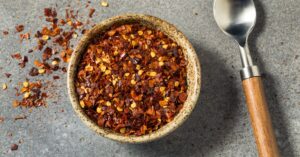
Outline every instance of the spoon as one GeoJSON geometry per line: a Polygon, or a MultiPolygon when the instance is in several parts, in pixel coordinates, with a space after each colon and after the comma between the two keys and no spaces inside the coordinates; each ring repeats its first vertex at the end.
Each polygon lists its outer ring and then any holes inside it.
{"type": "Polygon", "coordinates": [[[213,10],[215,19],[218,25],[223,32],[234,39],[239,45],[242,64],[242,68],[240,72],[248,109],[256,142],[258,153],[260,157],[279,157],[279,154],[275,136],[274,135],[271,121],[263,88],[260,71],[258,67],[254,65],[252,59],[248,46],[247,40],[249,35],[253,29],[256,21],[256,11],[255,6],[253,0],[215,0],[213,10]]]}

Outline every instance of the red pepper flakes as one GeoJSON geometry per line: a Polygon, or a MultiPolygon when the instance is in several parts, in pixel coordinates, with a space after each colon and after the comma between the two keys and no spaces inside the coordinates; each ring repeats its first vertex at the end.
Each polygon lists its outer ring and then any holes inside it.
{"type": "Polygon", "coordinates": [[[18,32],[22,32],[24,29],[24,25],[18,25],[16,26],[15,27],[16,31],[18,32]]]}
{"type": "Polygon", "coordinates": [[[29,73],[30,76],[36,76],[40,73],[38,73],[38,69],[34,67],[32,67],[29,73]]]}
{"type": "Polygon", "coordinates": [[[91,19],[93,15],[95,11],[95,9],[93,8],[91,8],[89,12],[89,16],[91,19]]]}
{"type": "Polygon", "coordinates": [[[10,78],[11,74],[9,73],[4,73],[7,78],[10,78]]]}
{"type": "Polygon", "coordinates": [[[4,122],[4,117],[1,117],[0,115],[0,123],[4,122]]]}
{"type": "Polygon", "coordinates": [[[11,57],[15,59],[20,60],[22,59],[22,55],[21,57],[20,53],[14,53],[16,54],[12,54],[11,57]]]}
{"type": "MultiPolygon", "coordinates": [[[[33,53],[33,51],[41,52],[42,54],[41,58],[32,61],[35,67],[31,67],[29,71],[29,76],[48,75],[52,74],[53,71],[61,70],[62,74],[67,72],[66,65],[70,58],[73,51],[73,45],[71,45],[71,40],[77,38],[79,34],[83,34],[87,32],[91,24],[90,21],[82,22],[78,19],[83,19],[78,16],[79,10],[65,9],[65,16],[59,16],[55,8],[51,7],[48,8],[44,8],[44,15],[47,25],[42,27],[33,35],[36,39],[36,47],[29,50],[28,49],[28,53],[33,53]]],[[[28,88],[20,87],[20,89],[16,88],[16,96],[22,96],[22,100],[13,100],[13,106],[16,107],[22,106],[29,107],[34,107],[41,106],[45,105],[45,99],[48,95],[45,93],[41,93],[42,87],[40,86],[36,86],[33,88],[28,88]]],[[[11,56],[20,61],[19,65],[21,68],[25,66],[28,61],[28,59],[25,55],[22,61],[22,56],[18,53],[11,56]]],[[[29,33],[19,34],[20,39],[31,39],[29,33]]],[[[24,26],[21,25],[16,26],[16,31],[20,32],[24,30],[24,26]]],[[[59,75],[52,76],[53,80],[56,80],[60,78],[59,75]]],[[[93,17],[92,16],[95,11],[93,8],[89,16],[93,17]]],[[[40,85],[42,84],[40,81],[40,85]]]]}
{"type": "Polygon", "coordinates": [[[15,121],[20,120],[27,119],[27,116],[23,115],[17,115],[14,119],[15,121]]]}
{"type": "Polygon", "coordinates": [[[13,151],[18,150],[18,145],[16,144],[12,144],[11,147],[12,152],[13,151]]]}
{"type": "Polygon", "coordinates": [[[21,68],[24,68],[25,67],[27,62],[28,62],[28,57],[26,56],[24,56],[22,61],[18,64],[21,68]]]}
{"type": "Polygon", "coordinates": [[[56,17],[57,15],[57,13],[55,9],[53,8],[44,8],[44,15],[48,17],[56,17]]]}
{"type": "Polygon", "coordinates": [[[67,71],[68,70],[64,67],[63,66],[62,70],[65,74],[67,71]]]}
{"type": "Polygon", "coordinates": [[[56,80],[60,78],[60,77],[56,75],[52,77],[54,78],[52,79],[56,80]]]}
{"type": "Polygon", "coordinates": [[[186,61],[181,47],[162,32],[158,30],[151,29],[141,24],[135,23],[118,26],[114,26],[109,30],[98,38],[94,39],[87,49],[87,50],[79,64],[78,71],[75,83],[77,93],[79,97],[79,103],[89,117],[97,123],[101,127],[107,128],[125,135],[134,135],[138,136],[150,133],[160,128],[172,120],[180,110],[187,98],[187,82],[186,61]]]}
{"type": "Polygon", "coordinates": [[[20,34],[19,36],[21,40],[22,42],[23,40],[24,39],[28,39],[26,40],[30,39],[30,33],[26,33],[24,34],[20,34]]]}
{"type": "Polygon", "coordinates": [[[46,47],[44,51],[42,56],[43,60],[44,61],[50,59],[52,55],[52,49],[48,47],[46,47]]]}
{"type": "Polygon", "coordinates": [[[15,100],[13,103],[13,107],[21,106],[28,107],[32,107],[45,106],[46,104],[44,100],[46,97],[47,99],[47,94],[42,92],[41,89],[42,89],[42,85],[41,81],[33,82],[29,82],[26,80],[27,81],[23,82],[22,86],[19,91],[18,89],[16,94],[17,96],[21,94],[23,95],[23,97],[21,101],[19,101],[15,100]]]}
{"type": "Polygon", "coordinates": [[[2,31],[3,35],[8,35],[10,33],[7,31],[3,31],[3,33],[2,31]]]}

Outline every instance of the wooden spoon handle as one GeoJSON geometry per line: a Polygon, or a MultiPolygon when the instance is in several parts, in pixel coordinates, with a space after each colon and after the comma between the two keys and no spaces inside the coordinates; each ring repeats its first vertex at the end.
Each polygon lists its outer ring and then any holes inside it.
{"type": "Polygon", "coordinates": [[[248,108],[250,115],[252,126],[256,141],[256,143],[258,151],[260,157],[280,157],[277,145],[275,136],[274,135],[271,121],[263,88],[261,77],[252,77],[247,79],[246,79],[242,82],[246,98],[248,108]]]}

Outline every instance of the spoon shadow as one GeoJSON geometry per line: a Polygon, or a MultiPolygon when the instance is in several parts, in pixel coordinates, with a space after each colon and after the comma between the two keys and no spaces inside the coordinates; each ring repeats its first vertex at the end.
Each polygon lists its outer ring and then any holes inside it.
{"type": "Polygon", "coordinates": [[[260,34],[260,33],[264,31],[266,18],[265,20],[265,12],[263,4],[258,0],[254,0],[256,6],[257,14],[257,18],[256,25],[254,29],[249,38],[249,46],[250,50],[253,55],[254,59],[254,62],[259,65],[260,68],[263,73],[262,77],[263,79],[264,87],[269,107],[269,109],[275,134],[280,152],[282,156],[285,156],[294,157],[295,155],[293,151],[291,143],[288,141],[289,137],[287,130],[287,125],[285,121],[284,120],[285,118],[283,113],[282,110],[283,105],[279,104],[279,102],[277,98],[278,88],[277,90],[276,80],[272,75],[265,70],[265,66],[262,60],[261,59],[259,50],[257,46],[256,47],[257,42],[257,38],[260,34]]]}
{"type": "Polygon", "coordinates": [[[235,115],[237,112],[239,101],[238,97],[239,97],[237,86],[234,80],[240,78],[235,78],[231,76],[230,69],[227,69],[224,62],[220,60],[216,53],[210,52],[200,47],[200,44],[193,43],[196,50],[201,56],[200,61],[202,65],[202,79],[201,77],[202,84],[200,98],[198,103],[191,116],[181,127],[163,139],[149,143],[137,145],[128,145],[124,146],[132,151],[135,155],[142,156],[190,156],[194,155],[201,156],[207,156],[210,151],[222,143],[227,134],[232,131],[233,126],[236,120],[235,115]]]}

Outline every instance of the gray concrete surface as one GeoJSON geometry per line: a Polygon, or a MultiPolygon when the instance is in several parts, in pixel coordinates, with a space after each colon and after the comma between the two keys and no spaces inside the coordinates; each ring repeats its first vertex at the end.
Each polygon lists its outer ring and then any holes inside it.
{"type": "MultiPolygon", "coordinates": [[[[187,35],[197,51],[202,67],[202,87],[200,101],[190,118],[185,124],[173,133],[161,140],[146,144],[134,145],[117,143],[98,136],[86,127],[76,116],[67,97],[66,82],[66,76],[62,75],[60,81],[55,81],[56,87],[51,87],[52,96],[48,101],[48,108],[41,107],[34,109],[30,113],[28,109],[12,109],[11,102],[16,98],[14,88],[18,82],[22,81],[28,72],[30,66],[20,70],[16,61],[9,56],[16,51],[27,54],[28,49],[35,45],[35,41],[19,43],[18,35],[12,33],[16,24],[22,24],[26,26],[25,30],[34,32],[46,22],[38,18],[45,7],[58,5],[59,11],[63,11],[70,4],[72,8],[80,9],[80,13],[85,19],[88,12],[83,2],[68,0],[0,0],[0,31],[9,29],[10,35],[4,37],[0,32],[0,83],[8,83],[8,90],[0,90],[0,115],[6,119],[0,125],[0,156],[40,157],[111,156],[119,157],[128,156],[132,157],[177,156],[218,157],[253,157],[257,156],[255,144],[243,95],[238,71],[241,66],[239,58],[238,46],[218,29],[213,18],[212,9],[212,1],[204,0],[139,0],[109,0],[110,7],[106,8],[101,7],[98,1],[91,1],[96,10],[93,20],[95,22],[103,20],[114,15],[130,12],[151,14],[166,20],[174,24],[187,35]],[[23,140],[17,151],[10,151],[10,145],[19,141],[23,140]],[[28,119],[14,121],[14,117],[24,113],[28,119]],[[13,74],[9,79],[4,76],[5,71],[13,74]]],[[[264,83],[277,139],[283,157],[300,157],[300,151],[300,16],[300,0],[292,0],[277,1],[269,0],[256,0],[258,15],[258,21],[255,30],[250,39],[250,47],[255,59],[264,72],[264,83]]],[[[29,66],[34,59],[39,57],[40,53],[31,53],[29,66]]]]}

